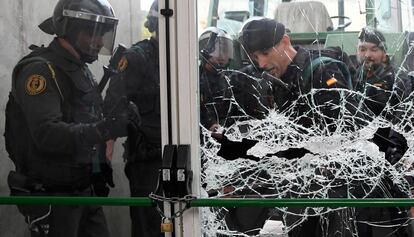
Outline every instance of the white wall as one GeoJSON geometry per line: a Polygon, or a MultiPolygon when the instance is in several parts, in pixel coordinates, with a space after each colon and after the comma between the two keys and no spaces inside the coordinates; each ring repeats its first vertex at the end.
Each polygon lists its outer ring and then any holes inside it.
{"type": "MultiPolygon", "coordinates": [[[[8,195],[9,191],[6,182],[7,174],[13,167],[5,150],[3,134],[4,132],[4,112],[11,83],[11,73],[14,66],[20,58],[29,52],[28,46],[32,44],[41,45],[41,44],[48,45],[53,37],[46,34],[36,27],[45,19],[51,16],[52,12],[57,0],[0,0],[0,105],[0,195],[4,196],[8,195]]],[[[109,0],[113,6],[116,14],[119,19],[116,43],[122,43],[129,46],[141,38],[142,22],[145,18],[145,13],[140,10],[140,0],[109,0]]],[[[26,225],[14,206],[0,206],[0,235],[3,237],[17,237],[28,236],[26,225]]],[[[130,236],[130,224],[128,207],[107,207],[105,209],[112,236],[130,236]]],[[[115,159],[113,162],[116,186],[112,193],[113,196],[129,196],[129,192],[128,183],[123,172],[123,161],[121,157],[122,148],[118,142],[116,148],[115,159]]],[[[102,57],[98,62],[91,66],[92,69],[98,79],[102,76],[102,66],[108,63],[108,57],[102,57]]]]}

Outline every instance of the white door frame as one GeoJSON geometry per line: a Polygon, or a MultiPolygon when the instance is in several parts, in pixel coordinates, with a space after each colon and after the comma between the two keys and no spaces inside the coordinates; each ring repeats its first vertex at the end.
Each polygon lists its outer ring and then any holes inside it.
{"type": "MultiPolygon", "coordinates": [[[[171,105],[171,130],[172,144],[190,144],[191,148],[191,167],[193,171],[193,177],[192,192],[194,196],[199,197],[200,189],[200,169],[199,146],[199,129],[198,88],[198,47],[196,5],[196,0],[169,0],[169,8],[173,10],[173,16],[169,18],[170,34],[170,45],[171,105]]],[[[165,57],[167,48],[165,43],[160,42],[166,42],[165,17],[159,17],[160,55],[160,74],[161,102],[162,140],[163,145],[168,144],[168,120],[166,111],[168,106],[167,95],[167,75],[166,66],[167,62],[165,57]]],[[[176,220],[175,233],[175,237],[192,237],[201,236],[199,213],[197,208],[191,208],[185,212],[183,216],[180,220],[176,220]]],[[[165,9],[165,0],[159,0],[159,9],[165,9]]]]}

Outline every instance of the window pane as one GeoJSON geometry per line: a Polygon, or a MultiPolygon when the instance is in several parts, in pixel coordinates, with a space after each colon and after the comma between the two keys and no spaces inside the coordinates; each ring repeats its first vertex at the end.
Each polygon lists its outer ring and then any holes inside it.
{"type": "MultiPolygon", "coordinates": [[[[336,198],[362,199],[369,198],[410,198],[412,183],[412,81],[410,75],[412,69],[411,34],[403,30],[410,29],[411,3],[398,1],[263,1],[218,1],[199,1],[199,38],[200,144],[202,167],[202,193],[209,198],[298,198],[313,199],[336,198]],[[268,18],[253,18],[261,15],[268,18]],[[208,16],[205,9],[210,9],[208,16]]],[[[273,236],[411,236],[411,212],[409,208],[292,208],[220,208],[202,208],[203,233],[207,236],[232,236],[266,234],[273,236]]]]}

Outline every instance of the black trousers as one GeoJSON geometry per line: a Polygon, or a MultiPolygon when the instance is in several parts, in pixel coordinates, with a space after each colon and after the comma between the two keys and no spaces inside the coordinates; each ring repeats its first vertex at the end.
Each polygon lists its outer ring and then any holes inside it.
{"type": "MultiPolygon", "coordinates": [[[[35,215],[25,215],[26,222],[33,223],[29,228],[31,229],[31,237],[109,237],[109,233],[105,216],[101,206],[50,206],[46,205],[38,206],[27,206],[18,206],[19,210],[24,213],[32,213],[35,215]],[[47,231],[41,227],[46,225],[48,225],[47,231]]],[[[90,187],[87,190],[77,193],[53,195],[54,196],[92,196],[90,187]]]]}
{"type": "MultiPolygon", "coordinates": [[[[159,168],[161,167],[161,161],[159,158],[156,160],[136,161],[132,163],[126,163],[125,170],[126,175],[129,180],[131,195],[133,197],[147,197],[152,192],[154,192],[157,185],[159,168]]],[[[160,231],[161,217],[154,207],[130,207],[131,225],[131,237],[158,237],[162,236],[160,231]]]]}

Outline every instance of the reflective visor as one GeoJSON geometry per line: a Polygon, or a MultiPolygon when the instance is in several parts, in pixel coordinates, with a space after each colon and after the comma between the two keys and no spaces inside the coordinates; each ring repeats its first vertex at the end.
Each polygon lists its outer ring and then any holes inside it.
{"type": "Polygon", "coordinates": [[[76,18],[78,23],[77,29],[79,30],[81,37],[86,37],[79,41],[77,46],[82,52],[92,56],[100,54],[107,55],[111,55],[113,51],[113,48],[116,34],[116,30],[118,22],[118,19],[111,17],[76,11],[68,10],[63,10],[63,16],[72,18],[76,18]]]}
{"type": "Polygon", "coordinates": [[[117,18],[99,15],[98,15],[91,13],[84,12],[65,9],[63,11],[63,16],[65,17],[69,17],[74,18],[81,19],[93,22],[108,24],[112,24],[117,25],[118,21],[118,19],[117,18]]]}

